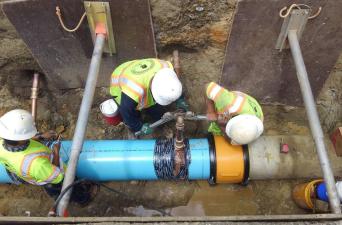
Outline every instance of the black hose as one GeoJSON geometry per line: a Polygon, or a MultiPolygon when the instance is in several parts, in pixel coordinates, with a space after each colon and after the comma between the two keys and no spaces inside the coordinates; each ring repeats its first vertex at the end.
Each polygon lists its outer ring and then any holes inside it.
{"type": "MultiPolygon", "coordinates": [[[[68,186],[62,191],[61,192],[55,201],[53,205],[52,210],[56,211],[54,210],[56,210],[58,205],[60,201],[70,188],[74,187],[74,186],[83,182],[87,182],[86,181],[85,179],[83,179],[75,181],[68,186]]],[[[57,211],[56,212],[57,214],[57,211]]]]}

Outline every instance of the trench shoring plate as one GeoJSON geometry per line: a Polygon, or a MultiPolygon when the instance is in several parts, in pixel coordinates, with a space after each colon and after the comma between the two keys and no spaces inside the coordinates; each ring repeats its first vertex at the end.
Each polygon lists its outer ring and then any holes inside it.
{"type": "MultiPolygon", "coordinates": [[[[68,27],[74,27],[78,22],[85,10],[83,0],[20,0],[4,2],[2,8],[4,12],[16,29],[47,76],[48,81],[52,83],[58,88],[63,89],[84,87],[91,57],[93,49],[92,37],[88,25],[87,19],[85,19],[77,32],[71,33],[64,31],[59,22],[55,12],[57,4],[60,7],[65,25],[68,27]]],[[[139,58],[152,57],[156,57],[156,52],[149,0],[131,0],[127,1],[115,0],[102,0],[110,4],[117,53],[112,56],[104,54],[100,69],[100,72],[97,86],[109,86],[110,76],[116,66],[128,60],[139,58]]]]}
{"type": "MultiPolygon", "coordinates": [[[[291,53],[289,49],[285,49],[281,52],[275,49],[276,42],[279,35],[283,21],[279,16],[279,10],[285,6],[289,6],[294,2],[290,0],[241,0],[238,3],[230,36],[226,49],[226,54],[220,83],[228,89],[243,91],[253,96],[262,103],[277,103],[297,106],[302,105],[302,98],[291,53]]],[[[304,30],[300,43],[309,78],[313,93],[316,98],[334,66],[342,48],[342,1],[330,0],[303,0],[295,3],[309,4],[313,9],[315,13],[318,6],[322,6],[321,14],[316,18],[308,21],[304,30]]]]}

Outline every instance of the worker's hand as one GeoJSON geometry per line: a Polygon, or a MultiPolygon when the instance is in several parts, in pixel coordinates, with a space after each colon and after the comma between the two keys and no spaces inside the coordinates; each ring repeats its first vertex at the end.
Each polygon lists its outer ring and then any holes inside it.
{"type": "Polygon", "coordinates": [[[180,97],[180,98],[176,100],[176,105],[177,109],[180,109],[184,111],[185,112],[189,111],[189,106],[186,102],[184,98],[185,97],[180,97]]]}
{"type": "Polygon", "coordinates": [[[150,124],[147,123],[143,124],[143,125],[140,131],[142,135],[148,135],[152,133],[153,131],[153,130],[150,126],[150,124]]]}
{"type": "Polygon", "coordinates": [[[206,114],[207,118],[208,121],[212,122],[217,121],[218,117],[217,119],[217,114],[214,112],[210,112],[206,114]]]}

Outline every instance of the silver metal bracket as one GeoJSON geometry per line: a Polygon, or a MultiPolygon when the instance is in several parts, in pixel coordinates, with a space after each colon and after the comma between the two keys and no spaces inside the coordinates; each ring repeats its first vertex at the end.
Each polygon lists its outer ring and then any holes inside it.
{"type": "Polygon", "coordinates": [[[110,54],[111,55],[116,53],[116,50],[114,37],[114,33],[112,25],[112,18],[111,16],[109,2],[100,2],[84,1],[84,5],[90,30],[92,35],[93,42],[95,41],[96,35],[95,31],[97,22],[98,23],[102,23],[105,25],[107,32],[107,36],[105,44],[104,49],[103,51],[110,54]]]}
{"type": "Polygon", "coordinates": [[[292,10],[289,16],[285,18],[277,41],[276,44],[275,48],[280,50],[278,51],[282,51],[282,49],[288,49],[289,45],[287,39],[289,30],[296,30],[298,39],[300,39],[308,19],[310,13],[310,9],[295,9],[293,10],[292,10]]]}

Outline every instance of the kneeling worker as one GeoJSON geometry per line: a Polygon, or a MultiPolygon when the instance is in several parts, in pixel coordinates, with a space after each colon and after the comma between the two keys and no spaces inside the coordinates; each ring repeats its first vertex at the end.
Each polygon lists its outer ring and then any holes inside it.
{"type": "MultiPolygon", "coordinates": [[[[0,162],[6,169],[9,176],[15,184],[30,184],[44,186],[44,187],[49,195],[55,198],[59,195],[64,177],[64,171],[62,163],[59,156],[59,149],[53,152],[47,147],[39,141],[46,141],[57,138],[57,134],[52,132],[47,132],[37,136],[37,130],[34,124],[33,117],[28,111],[20,109],[15,109],[4,114],[0,119],[0,147],[0,162]]],[[[91,195],[92,187],[88,184],[82,184],[74,189],[71,199],[79,204],[84,205],[90,201],[93,196],[91,195]]]]}
{"type": "Polygon", "coordinates": [[[171,63],[163,60],[152,58],[147,59],[133,60],[122,64],[114,70],[111,79],[110,93],[114,98],[115,102],[119,105],[119,111],[124,123],[129,127],[132,132],[141,131],[141,134],[151,134],[153,130],[150,127],[148,123],[142,123],[140,116],[140,111],[144,110],[151,116],[153,120],[159,120],[162,116],[164,112],[164,106],[166,106],[177,100],[177,107],[187,111],[187,105],[182,95],[182,85],[175,72],[171,63]]]}
{"type": "Polygon", "coordinates": [[[207,117],[209,121],[218,121],[210,124],[208,131],[218,135],[226,134],[231,143],[237,145],[242,145],[247,144],[257,139],[263,133],[263,113],[260,105],[254,98],[244,93],[236,91],[230,91],[211,81],[206,87],[207,117]]]}

